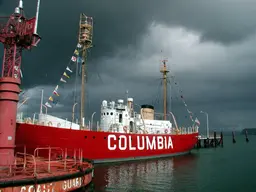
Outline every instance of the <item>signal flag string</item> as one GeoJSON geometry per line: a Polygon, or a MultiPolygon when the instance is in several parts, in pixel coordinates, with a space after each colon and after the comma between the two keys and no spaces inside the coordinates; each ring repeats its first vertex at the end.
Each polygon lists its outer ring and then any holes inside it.
{"type": "Polygon", "coordinates": [[[191,121],[195,124],[195,123],[199,125],[200,125],[200,123],[198,119],[197,120],[197,116],[194,120],[194,116],[193,118],[194,115],[192,111],[190,110],[189,109],[187,104],[184,98],[182,90],[179,85],[174,75],[172,77],[174,84],[177,89],[175,89],[178,93],[179,94],[179,98],[180,98],[188,113],[191,121]]]}
{"type": "Polygon", "coordinates": [[[52,94],[48,99],[48,100],[45,104],[46,107],[51,108],[56,105],[59,101],[60,97],[61,93],[60,95],[59,87],[64,87],[64,86],[73,74],[73,71],[74,73],[76,67],[76,63],[81,64],[83,61],[82,57],[80,57],[80,54],[82,50],[82,46],[78,43],[74,51],[70,61],[69,60],[69,64],[66,66],[65,70],[62,75],[59,81],[61,81],[56,86],[52,93],[52,94]]]}

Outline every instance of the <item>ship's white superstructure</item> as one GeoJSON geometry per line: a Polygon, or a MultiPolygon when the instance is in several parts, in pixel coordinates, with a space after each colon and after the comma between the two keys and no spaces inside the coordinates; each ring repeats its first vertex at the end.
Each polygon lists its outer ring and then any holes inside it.
{"type": "Polygon", "coordinates": [[[78,130],[80,129],[80,125],[76,122],[77,123],[69,121],[66,119],[59,118],[52,115],[42,113],[38,115],[38,118],[36,118],[35,113],[33,117],[34,118],[26,117],[28,118],[23,118],[23,114],[22,113],[18,113],[16,121],[19,123],[23,123],[40,125],[53,127],[57,128],[61,128],[78,130]]]}
{"type": "Polygon", "coordinates": [[[171,133],[172,125],[171,121],[165,120],[154,120],[154,107],[150,105],[142,105],[141,108],[140,113],[136,113],[133,108],[133,98],[128,98],[126,105],[122,99],[118,99],[116,104],[115,101],[108,102],[105,100],[102,101],[101,110],[101,116],[100,125],[101,131],[105,131],[125,133],[139,133],[160,134],[166,134],[171,133]]]}

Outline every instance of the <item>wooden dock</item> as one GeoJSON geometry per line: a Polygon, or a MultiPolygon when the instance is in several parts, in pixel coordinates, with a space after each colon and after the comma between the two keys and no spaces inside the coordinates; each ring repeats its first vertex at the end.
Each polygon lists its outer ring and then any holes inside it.
{"type": "Polygon", "coordinates": [[[205,136],[200,135],[198,138],[198,141],[194,148],[198,149],[203,148],[215,148],[219,146],[223,147],[223,136],[222,131],[218,137],[215,131],[214,133],[211,137],[210,135],[209,138],[205,136]]]}

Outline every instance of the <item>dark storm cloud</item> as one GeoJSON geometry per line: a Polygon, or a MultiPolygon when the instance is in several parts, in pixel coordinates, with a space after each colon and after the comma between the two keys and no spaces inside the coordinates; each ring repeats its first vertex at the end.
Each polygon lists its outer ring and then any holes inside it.
{"type": "MultiPolygon", "coordinates": [[[[76,3],[67,1],[42,1],[41,6],[39,24],[39,33],[43,39],[39,45],[39,47],[33,50],[33,53],[26,53],[23,61],[24,75],[28,74],[31,76],[31,71],[39,70],[42,74],[31,77],[35,81],[32,83],[28,78],[24,79],[24,84],[29,87],[35,83],[47,83],[51,81],[56,81],[56,77],[54,73],[60,72],[62,64],[67,62],[71,53],[76,44],[79,19],[79,14],[83,12],[90,16],[93,16],[95,21],[94,30],[94,36],[93,43],[95,47],[92,52],[89,59],[90,59],[113,54],[115,50],[121,46],[125,46],[129,44],[136,44],[137,39],[142,35],[149,21],[148,17],[149,15],[145,13],[145,3],[136,1],[123,2],[116,1],[76,1],[76,3]],[[47,73],[47,78],[44,77],[47,73]],[[52,73],[49,72],[50,69],[52,73]]],[[[36,2],[27,0],[24,3],[24,8],[28,15],[35,15],[35,10],[36,2]]],[[[6,9],[12,12],[14,7],[16,4],[13,2],[5,2],[6,9]]],[[[153,7],[148,7],[147,9],[153,9],[153,7]]]]}
{"type": "MultiPolygon", "coordinates": [[[[95,0],[93,1],[42,1],[41,6],[38,32],[43,38],[38,47],[34,49],[32,53],[26,53],[23,60],[24,76],[31,76],[24,79],[24,86],[31,86],[35,84],[49,83],[56,82],[58,78],[55,75],[61,73],[61,67],[67,63],[76,43],[79,17],[79,14],[83,12],[94,17],[94,47],[91,52],[89,59],[90,61],[105,56],[115,55],[118,50],[124,47],[130,46],[135,49],[140,41],[141,37],[145,32],[147,27],[152,21],[163,22],[169,25],[177,25],[186,27],[201,32],[203,40],[213,40],[223,42],[231,42],[240,40],[246,37],[253,32],[255,28],[255,23],[249,18],[253,18],[254,11],[252,2],[243,3],[227,1],[227,2],[213,1],[215,2],[197,0],[192,2],[170,1],[164,0],[160,2],[152,0],[148,1],[137,1],[137,0],[121,2],[117,0],[113,0],[103,1],[95,0]],[[31,75],[31,71],[39,70],[41,73],[35,76],[31,75]],[[29,80],[33,77],[33,83],[29,80]]],[[[24,3],[24,8],[28,16],[35,16],[36,5],[36,1],[26,0],[24,3]]],[[[2,7],[6,7],[5,12],[12,12],[18,1],[4,1],[2,7]]],[[[91,66],[90,70],[95,73],[98,69],[91,66]]],[[[104,65],[99,66],[104,68],[104,65]]]]}
{"type": "Polygon", "coordinates": [[[202,33],[202,40],[205,41],[209,40],[212,41],[217,41],[221,43],[228,44],[242,40],[255,32],[256,26],[255,22],[251,18],[255,18],[255,8],[256,2],[251,0],[241,1],[229,1],[231,0],[225,1],[219,0],[213,1],[197,0],[195,1],[169,1],[169,6],[160,7],[162,9],[161,13],[156,16],[159,20],[171,25],[181,25],[191,29],[196,30],[202,33]]]}
{"type": "MultiPolygon", "coordinates": [[[[122,1],[116,0],[101,1],[97,0],[89,1],[78,1],[41,1],[41,6],[38,32],[43,38],[38,47],[29,52],[25,51],[22,65],[24,77],[23,81],[25,89],[37,85],[54,85],[45,92],[45,99],[47,99],[55,85],[59,83],[59,78],[69,61],[77,42],[77,36],[79,16],[82,12],[94,18],[94,33],[93,42],[94,46],[90,51],[88,59],[89,70],[87,91],[87,107],[89,116],[95,110],[99,115],[100,103],[103,99],[112,99],[125,98],[125,90],[128,89],[130,94],[138,104],[151,103],[157,96],[161,98],[161,88],[159,91],[160,61],[165,55],[169,60],[168,64],[172,73],[176,76],[190,109],[197,114],[204,127],[206,118],[198,112],[203,110],[208,112],[210,116],[211,128],[243,126],[253,126],[253,110],[255,101],[253,97],[256,93],[254,88],[256,64],[255,35],[255,22],[254,22],[256,2],[250,1],[209,1],[197,0],[193,1],[145,0],[122,1]]],[[[69,117],[72,106],[72,94],[59,103],[66,105],[53,109],[49,109],[49,112],[69,117]]],[[[185,122],[186,111],[178,95],[173,101],[172,108],[181,123],[185,122]]],[[[19,1],[0,1],[1,7],[0,12],[11,13],[19,1]]],[[[35,16],[36,1],[24,0],[24,8],[28,16],[35,16]]],[[[40,91],[37,91],[38,96],[30,102],[33,106],[25,110],[38,111],[40,100],[40,91]]],[[[161,110],[162,103],[155,103],[157,110],[161,110]]]]}

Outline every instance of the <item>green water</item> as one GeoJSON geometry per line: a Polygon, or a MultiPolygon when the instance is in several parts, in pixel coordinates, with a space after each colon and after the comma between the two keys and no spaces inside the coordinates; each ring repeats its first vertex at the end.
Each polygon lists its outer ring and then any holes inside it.
{"type": "Polygon", "coordinates": [[[192,150],[192,154],[180,157],[166,159],[126,163],[115,165],[106,165],[96,167],[95,172],[94,185],[95,183],[95,191],[131,192],[142,191],[163,192],[161,191],[176,192],[256,192],[256,136],[249,136],[250,142],[246,144],[244,136],[236,137],[237,143],[233,145],[231,137],[226,136],[224,139],[224,148],[192,150]]]}

